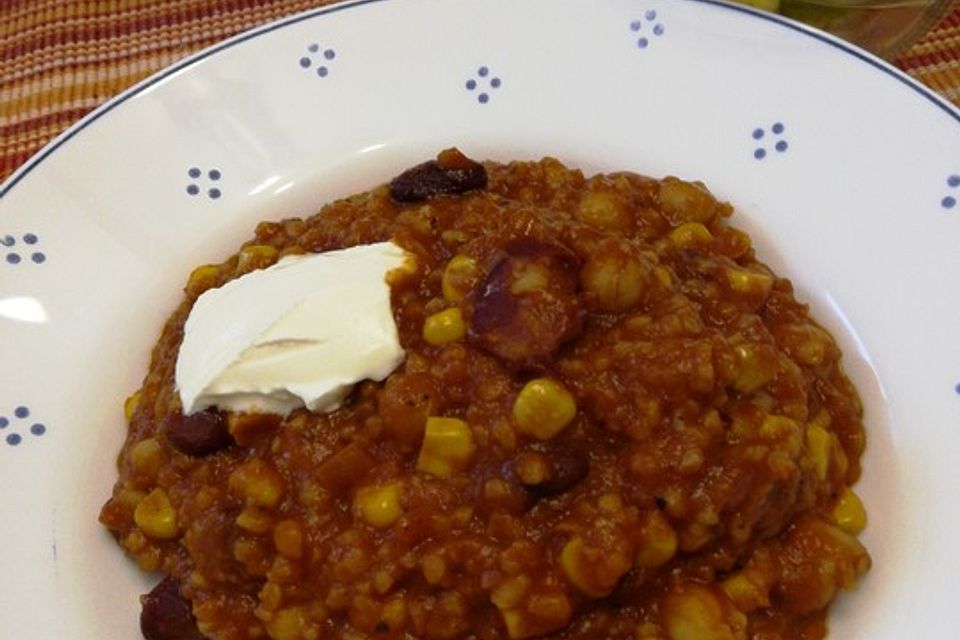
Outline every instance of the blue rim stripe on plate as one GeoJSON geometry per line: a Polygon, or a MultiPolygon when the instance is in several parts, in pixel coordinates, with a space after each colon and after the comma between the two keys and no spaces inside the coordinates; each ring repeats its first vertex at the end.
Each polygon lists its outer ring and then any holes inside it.
{"type": "MultiPolygon", "coordinates": [[[[93,111],[62,133],[33,156],[8,178],[0,187],[0,200],[42,161],[82,130],[124,102],[179,71],[214,54],[254,38],[315,17],[388,0],[358,0],[321,8],[285,18],[240,34],[190,56],[160,71],[116,96],[93,111]]],[[[724,0],[687,0],[745,14],[774,23],[802,34],[847,53],[898,81],[932,103],[960,124],[960,111],[946,100],[928,88],[896,68],[844,41],[778,15],[765,12],[743,5],[731,4],[724,0]]]]}

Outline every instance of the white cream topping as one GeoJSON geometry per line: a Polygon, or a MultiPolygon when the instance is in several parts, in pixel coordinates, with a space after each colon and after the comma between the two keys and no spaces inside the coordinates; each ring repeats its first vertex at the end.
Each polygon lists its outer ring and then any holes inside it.
{"type": "Polygon", "coordinates": [[[175,370],[176,383],[186,415],[213,406],[232,411],[284,414],[302,406],[323,413],[338,408],[356,383],[365,379],[384,380],[405,358],[391,310],[387,274],[414,259],[391,241],[323,253],[285,257],[269,268],[253,271],[202,294],[196,301],[187,320],[175,370]]]}

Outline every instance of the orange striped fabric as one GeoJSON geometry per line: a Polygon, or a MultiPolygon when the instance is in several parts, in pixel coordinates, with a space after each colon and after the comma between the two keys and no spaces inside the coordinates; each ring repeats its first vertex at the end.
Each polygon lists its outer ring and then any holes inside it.
{"type": "Polygon", "coordinates": [[[898,66],[949,99],[955,104],[960,105],[960,7],[949,14],[936,28],[931,31],[919,42],[901,56],[896,62],[898,66]]]}
{"type": "MultiPolygon", "coordinates": [[[[290,14],[328,4],[332,0],[0,0],[0,180],[6,177],[55,136],[103,102],[152,73],[200,49],[242,31],[290,14]]],[[[960,9],[956,10],[896,62],[901,68],[960,105],[960,9]]]]}

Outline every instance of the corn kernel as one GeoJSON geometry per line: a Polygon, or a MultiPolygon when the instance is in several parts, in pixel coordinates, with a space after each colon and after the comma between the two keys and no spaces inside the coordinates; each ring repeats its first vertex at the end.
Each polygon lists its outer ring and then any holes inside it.
{"type": "Polygon", "coordinates": [[[706,226],[699,222],[689,222],[681,225],[670,232],[669,237],[675,244],[681,247],[688,247],[698,245],[708,244],[713,240],[713,236],[706,226]]]}
{"type": "Polygon", "coordinates": [[[146,538],[140,530],[134,529],[123,539],[122,546],[133,554],[137,554],[143,551],[148,546],[148,542],[146,538]]]}
{"type": "Polygon", "coordinates": [[[456,304],[462,300],[467,292],[471,290],[479,278],[479,268],[475,259],[462,255],[455,255],[448,263],[444,271],[442,279],[442,292],[444,297],[448,302],[456,304]]]}
{"type": "Polygon", "coordinates": [[[406,620],[407,611],[405,602],[403,597],[398,596],[388,601],[381,610],[380,619],[387,625],[390,630],[398,630],[403,627],[406,620]]]}
{"type": "Polygon", "coordinates": [[[261,589],[258,595],[260,603],[258,609],[272,612],[277,610],[282,602],[283,598],[282,588],[276,582],[267,582],[261,589]]]}
{"type": "Polygon", "coordinates": [[[819,425],[813,424],[806,429],[806,445],[810,455],[817,478],[821,481],[826,481],[831,456],[832,442],[832,438],[831,434],[819,425]]]}
{"type": "Polygon", "coordinates": [[[597,502],[600,512],[607,514],[615,514],[623,510],[623,499],[619,494],[610,492],[612,493],[606,493],[600,496],[597,502]]]}
{"type": "Polygon", "coordinates": [[[746,393],[751,393],[759,389],[772,380],[776,373],[779,364],[772,349],[765,349],[761,345],[747,344],[741,344],[734,348],[734,355],[736,359],[733,387],[738,391],[746,393]]]}
{"type": "Polygon", "coordinates": [[[278,259],[279,252],[275,247],[267,245],[249,245],[242,248],[238,255],[238,263],[237,270],[244,273],[256,269],[265,267],[274,263],[278,259]]]}
{"type": "Polygon", "coordinates": [[[608,595],[610,589],[601,588],[588,573],[590,560],[584,557],[585,544],[581,536],[573,536],[562,549],[559,560],[559,564],[572,585],[586,596],[593,598],[600,598],[608,595]]]}
{"type": "Polygon", "coordinates": [[[216,265],[202,265],[197,267],[191,272],[185,289],[189,296],[193,297],[198,296],[205,290],[215,286],[219,276],[220,268],[216,265]]]}
{"type": "Polygon", "coordinates": [[[307,632],[309,624],[306,616],[301,607],[292,607],[278,611],[274,617],[265,624],[267,632],[271,640],[302,640],[307,632]]]}
{"type": "Polygon", "coordinates": [[[844,488],[837,501],[833,509],[832,514],[834,520],[840,529],[852,535],[856,535],[862,532],[867,523],[867,515],[861,500],[853,491],[848,488],[844,488]]]}
{"type": "Polygon", "coordinates": [[[254,459],[247,462],[238,467],[231,473],[228,483],[230,490],[237,495],[245,499],[251,504],[267,508],[272,508],[278,505],[283,493],[283,481],[274,469],[267,463],[258,459],[254,459]]]}
{"type": "Polygon", "coordinates": [[[527,628],[527,624],[528,614],[518,609],[502,609],[500,612],[509,637],[514,640],[525,638],[532,635],[527,628]]]}
{"type": "Polygon", "coordinates": [[[466,507],[461,507],[455,510],[453,514],[453,522],[457,525],[462,527],[467,525],[473,517],[473,508],[465,506],[466,507]]]}
{"type": "Polygon", "coordinates": [[[127,423],[130,421],[139,403],[141,396],[141,392],[137,391],[126,399],[124,403],[124,412],[127,423]]]}
{"type": "Polygon", "coordinates": [[[792,433],[795,433],[799,426],[796,421],[786,416],[775,414],[768,414],[764,416],[760,429],[759,434],[763,439],[774,441],[786,441],[792,433]]]}
{"type": "Polygon", "coordinates": [[[795,323],[787,326],[782,330],[789,354],[801,365],[816,367],[835,360],[839,355],[838,349],[832,337],[823,329],[813,323],[795,323]]]}
{"type": "Polygon", "coordinates": [[[466,334],[466,324],[461,310],[457,306],[428,316],[424,322],[422,334],[425,341],[433,345],[440,345],[461,340],[466,334]]]}
{"type": "Polygon", "coordinates": [[[541,440],[549,440],[561,432],[576,416],[577,409],[575,400],[572,394],[558,382],[549,378],[537,378],[528,382],[519,393],[513,405],[513,416],[520,431],[541,440]]]}
{"type": "Polygon", "coordinates": [[[152,538],[161,540],[174,539],[178,534],[175,512],[166,493],[161,488],[156,488],[139,503],[134,512],[134,520],[137,526],[143,533],[152,538]]]}
{"type": "Polygon", "coordinates": [[[403,512],[400,502],[402,487],[401,482],[395,481],[380,486],[366,487],[358,490],[354,499],[354,509],[367,523],[378,528],[385,528],[389,526],[399,518],[403,512]]]}
{"type": "Polygon", "coordinates": [[[439,477],[446,478],[467,467],[476,449],[470,428],[464,421],[455,418],[435,417],[427,417],[425,432],[417,462],[417,470],[439,477]]]}
{"type": "Polygon", "coordinates": [[[530,594],[526,601],[510,608],[500,608],[500,613],[507,631],[508,637],[515,640],[545,636],[564,627],[569,623],[573,613],[573,607],[568,597],[563,593],[555,591],[538,591],[530,594]]]}
{"type": "Polygon", "coordinates": [[[131,511],[135,510],[138,504],[143,500],[146,495],[142,492],[134,489],[124,489],[117,495],[117,501],[126,508],[131,511]]]}
{"type": "Polygon", "coordinates": [[[729,288],[737,293],[765,298],[769,295],[773,285],[773,277],[767,274],[747,270],[740,268],[728,268],[724,271],[729,288]]]}
{"type": "Polygon", "coordinates": [[[247,506],[240,513],[235,520],[236,525],[242,529],[251,533],[258,534],[267,534],[273,525],[273,519],[269,514],[256,507],[247,506]]]}
{"type": "Polygon", "coordinates": [[[525,574],[521,574],[508,579],[500,584],[491,594],[490,600],[497,608],[502,610],[511,609],[518,607],[531,588],[532,584],[531,578],[525,574]]]}
{"type": "Polygon", "coordinates": [[[661,266],[653,268],[653,273],[656,279],[664,289],[672,289],[674,284],[674,276],[672,272],[669,268],[661,266]]]}
{"type": "Polygon", "coordinates": [[[299,522],[293,519],[288,519],[277,523],[273,530],[273,536],[274,546],[281,555],[291,559],[297,559],[301,558],[303,549],[303,530],[299,522]]]}
{"type": "Polygon", "coordinates": [[[440,583],[446,575],[447,569],[446,562],[442,556],[437,554],[427,554],[421,560],[421,571],[426,582],[431,585],[436,585],[440,583]]]}
{"type": "Polygon", "coordinates": [[[813,425],[821,427],[828,430],[832,423],[832,417],[826,409],[820,409],[816,415],[808,422],[808,426],[813,426],[813,425]]]}
{"type": "Polygon", "coordinates": [[[152,478],[156,476],[161,463],[161,447],[157,440],[153,438],[148,438],[139,442],[132,447],[130,451],[130,462],[135,472],[152,478]]]}
{"type": "Polygon", "coordinates": [[[636,629],[634,635],[635,640],[665,640],[658,626],[652,623],[645,622],[639,624],[636,629]]]}
{"type": "Polygon", "coordinates": [[[725,607],[724,602],[707,587],[692,585],[687,585],[675,589],[665,597],[661,610],[670,640],[734,640],[741,637],[745,621],[739,612],[729,610],[729,605],[725,607]]]}
{"type": "Polygon", "coordinates": [[[756,601],[758,596],[758,586],[748,579],[744,573],[738,573],[724,580],[720,585],[729,598],[742,610],[749,612],[752,607],[752,603],[756,601]]]}
{"type": "Polygon", "coordinates": [[[640,530],[640,544],[636,555],[635,562],[639,567],[654,568],[664,564],[675,556],[678,546],[678,536],[667,520],[659,511],[653,511],[640,530]]]}
{"type": "Polygon", "coordinates": [[[761,550],[755,553],[743,570],[723,580],[720,584],[722,590],[738,610],[745,613],[749,613],[759,608],[766,608],[770,606],[770,591],[779,577],[779,573],[772,563],[770,552],[761,550]]]}
{"type": "Polygon", "coordinates": [[[374,575],[372,582],[374,589],[380,594],[387,594],[396,582],[394,575],[389,570],[383,569],[379,569],[374,575]]]}
{"type": "Polygon", "coordinates": [[[138,568],[145,573],[151,573],[160,569],[162,559],[159,547],[152,546],[141,553],[136,559],[138,568]]]}

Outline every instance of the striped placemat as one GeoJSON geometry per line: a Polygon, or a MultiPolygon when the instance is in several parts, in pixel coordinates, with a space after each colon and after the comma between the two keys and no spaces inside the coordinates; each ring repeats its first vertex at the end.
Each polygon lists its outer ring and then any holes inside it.
{"type": "Polygon", "coordinates": [[[960,8],[956,8],[920,41],[894,61],[900,68],[946,97],[955,104],[960,105],[960,8]]]}
{"type": "MultiPolygon", "coordinates": [[[[232,35],[283,16],[327,4],[332,0],[0,0],[0,181],[9,175],[47,142],[97,106],[138,81],[181,58],[232,35]]],[[[900,68],[960,105],[960,9],[954,10],[922,40],[896,61],[900,68]]]]}

